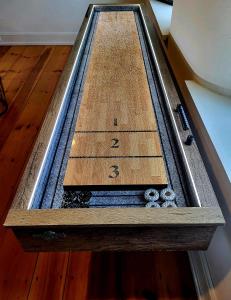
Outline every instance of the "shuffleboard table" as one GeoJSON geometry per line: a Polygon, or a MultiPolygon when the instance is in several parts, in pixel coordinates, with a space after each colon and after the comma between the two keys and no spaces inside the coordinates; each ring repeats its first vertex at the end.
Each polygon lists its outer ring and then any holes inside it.
{"type": "Polygon", "coordinates": [[[4,225],[12,228],[25,250],[32,251],[92,250],[96,251],[113,250],[192,250],[206,249],[217,227],[225,223],[190,125],[190,120],[178,94],[155,28],[150,21],[146,7],[141,4],[117,4],[113,5],[90,5],[66,66],[19,186],[13,203],[4,225]]]}

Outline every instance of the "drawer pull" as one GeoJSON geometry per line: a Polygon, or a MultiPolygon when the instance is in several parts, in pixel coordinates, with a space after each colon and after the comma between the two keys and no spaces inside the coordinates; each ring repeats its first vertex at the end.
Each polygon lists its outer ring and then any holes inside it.
{"type": "Polygon", "coordinates": [[[178,104],[176,110],[176,112],[180,113],[179,114],[182,126],[182,127],[184,131],[189,130],[190,127],[189,124],[186,114],[184,110],[184,108],[182,104],[178,104]]]}
{"type": "Polygon", "coordinates": [[[38,234],[33,234],[32,237],[38,239],[36,238],[48,241],[53,240],[57,240],[65,238],[67,236],[63,233],[57,233],[53,231],[45,231],[45,232],[38,234]]]}

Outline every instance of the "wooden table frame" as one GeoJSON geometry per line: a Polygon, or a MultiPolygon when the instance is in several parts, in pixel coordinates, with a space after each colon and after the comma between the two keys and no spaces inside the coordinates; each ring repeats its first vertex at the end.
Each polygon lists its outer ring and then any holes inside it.
{"type": "Polygon", "coordinates": [[[38,250],[45,251],[54,250],[61,251],[70,249],[75,250],[143,250],[168,249],[175,250],[206,249],[217,226],[224,224],[224,220],[196,143],[190,148],[183,143],[189,133],[184,132],[175,109],[180,100],[166,62],[157,33],[152,24],[152,13],[150,4],[143,4],[142,0],[140,4],[123,4],[123,1],[117,1],[119,5],[90,5],[79,33],[52,100],[51,104],[19,185],[16,195],[4,225],[13,229],[16,235],[21,241],[24,248],[29,251],[38,250]],[[156,68],[168,110],[179,152],[181,154],[187,183],[192,197],[191,202],[194,207],[181,207],[174,209],[121,208],[73,209],[43,209],[35,210],[30,209],[33,201],[54,136],[55,129],[63,107],[72,89],[76,73],[78,69],[93,15],[95,10],[104,9],[108,7],[117,7],[122,5],[134,7],[139,14],[142,21],[151,55],[156,68]],[[201,179],[206,186],[206,190],[201,187],[201,179]]]}

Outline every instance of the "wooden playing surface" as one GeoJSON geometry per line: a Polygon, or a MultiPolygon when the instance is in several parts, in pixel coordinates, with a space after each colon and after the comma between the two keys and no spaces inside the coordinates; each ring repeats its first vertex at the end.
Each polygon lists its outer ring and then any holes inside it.
{"type": "Polygon", "coordinates": [[[76,125],[76,130],[73,140],[64,181],[64,187],[99,185],[167,185],[167,179],[158,130],[141,49],[134,13],[127,11],[117,12],[100,12],[94,36],[92,49],[87,72],[79,114],[76,125]]]}
{"type": "Polygon", "coordinates": [[[70,156],[72,158],[94,156],[104,157],[107,156],[111,157],[116,156],[162,156],[162,151],[160,146],[160,142],[158,132],[97,132],[87,133],[77,132],[74,136],[71,149],[70,156]]]}

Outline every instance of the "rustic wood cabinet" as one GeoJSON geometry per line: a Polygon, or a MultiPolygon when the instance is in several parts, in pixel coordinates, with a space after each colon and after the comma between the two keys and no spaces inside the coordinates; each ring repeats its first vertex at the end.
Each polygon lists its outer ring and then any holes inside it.
{"type": "Polygon", "coordinates": [[[224,224],[224,220],[198,148],[190,127],[190,122],[180,100],[165,58],[158,35],[149,18],[150,10],[141,4],[120,4],[116,5],[91,5],[88,10],[69,59],[55,93],[50,107],[25,170],[15,198],[4,225],[12,228],[25,250],[32,251],[95,250],[183,250],[206,249],[217,227],[224,224]],[[167,187],[175,192],[174,207],[164,208],[163,199],[156,201],[158,207],[145,207],[144,191],[151,187],[160,192],[167,187]],[[80,196],[89,195],[87,202],[79,201],[80,196]]]}

